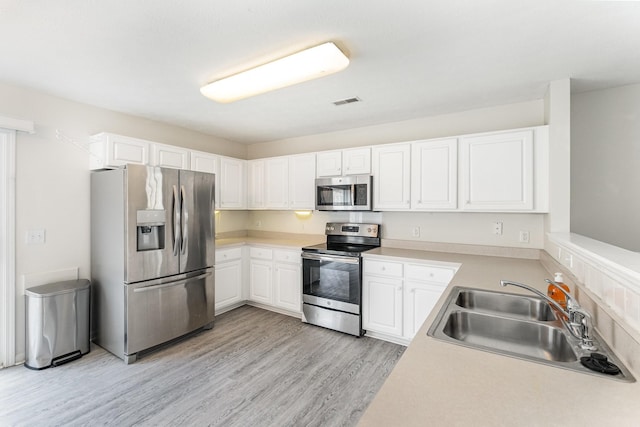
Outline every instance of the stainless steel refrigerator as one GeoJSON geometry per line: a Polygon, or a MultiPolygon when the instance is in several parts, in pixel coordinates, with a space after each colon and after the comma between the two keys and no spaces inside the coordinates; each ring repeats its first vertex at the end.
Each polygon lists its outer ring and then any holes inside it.
{"type": "Polygon", "coordinates": [[[214,318],[214,174],[139,165],[128,165],[121,169],[97,171],[91,173],[91,274],[93,290],[92,315],[92,334],[94,342],[129,363],[134,362],[140,353],[201,328],[212,328],[214,318]]]}

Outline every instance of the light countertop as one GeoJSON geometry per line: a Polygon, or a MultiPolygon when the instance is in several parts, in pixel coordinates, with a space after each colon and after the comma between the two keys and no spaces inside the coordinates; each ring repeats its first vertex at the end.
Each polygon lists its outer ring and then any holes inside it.
{"type": "MultiPolygon", "coordinates": [[[[383,248],[365,253],[363,257],[402,257],[460,263],[460,268],[440,300],[417,334],[361,419],[359,426],[552,426],[556,425],[569,426],[640,426],[640,382],[627,383],[557,368],[443,342],[427,336],[427,332],[452,286],[461,286],[500,290],[499,280],[506,279],[522,282],[546,291],[544,279],[551,277],[538,260],[533,260],[383,248]]],[[[510,288],[508,292],[527,293],[519,288],[510,288]]]]}
{"type": "Polygon", "coordinates": [[[325,236],[294,238],[269,238],[245,236],[243,237],[239,237],[215,239],[216,249],[221,249],[248,244],[274,247],[278,247],[286,249],[294,249],[317,244],[324,243],[326,239],[325,236]]]}

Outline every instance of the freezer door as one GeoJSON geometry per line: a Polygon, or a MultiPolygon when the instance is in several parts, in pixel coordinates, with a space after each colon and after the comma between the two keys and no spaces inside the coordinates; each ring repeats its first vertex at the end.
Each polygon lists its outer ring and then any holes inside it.
{"type": "Polygon", "coordinates": [[[214,311],[215,297],[213,268],[176,276],[147,282],[126,285],[126,313],[125,356],[130,356],[138,352],[166,342],[214,322],[214,311]]]}
{"type": "Polygon", "coordinates": [[[131,283],[179,274],[180,224],[180,207],[179,196],[180,190],[178,170],[140,165],[127,165],[125,182],[126,224],[125,283],[131,283]]]}
{"type": "Polygon", "coordinates": [[[214,197],[215,175],[207,173],[181,170],[180,175],[181,226],[180,273],[198,270],[213,266],[215,258],[214,225],[214,197]]]}

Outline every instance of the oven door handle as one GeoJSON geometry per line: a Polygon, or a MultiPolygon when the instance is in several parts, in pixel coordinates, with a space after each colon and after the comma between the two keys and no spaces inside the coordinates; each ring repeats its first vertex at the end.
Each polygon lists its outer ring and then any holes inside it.
{"type": "Polygon", "coordinates": [[[340,256],[324,254],[311,253],[303,252],[302,255],[302,259],[312,260],[317,261],[323,261],[336,262],[350,264],[360,264],[360,258],[358,257],[340,256]]]}

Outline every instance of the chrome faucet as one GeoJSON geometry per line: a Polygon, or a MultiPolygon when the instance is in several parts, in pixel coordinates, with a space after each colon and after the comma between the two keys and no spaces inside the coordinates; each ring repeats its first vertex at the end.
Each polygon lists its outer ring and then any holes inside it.
{"type": "Polygon", "coordinates": [[[562,307],[559,303],[552,299],[542,292],[528,285],[517,282],[501,280],[500,284],[504,287],[511,285],[523,288],[539,296],[549,303],[554,308],[568,320],[568,324],[564,319],[560,319],[573,336],[581,340],[581,348],[588,350],[597,350],[590,335],[592,326],[591,315],[581,307],[576,299],[562,288],[559,284],[546,278],[547,283],[555,285],[567,298],[567,308],[562,307]]]}

